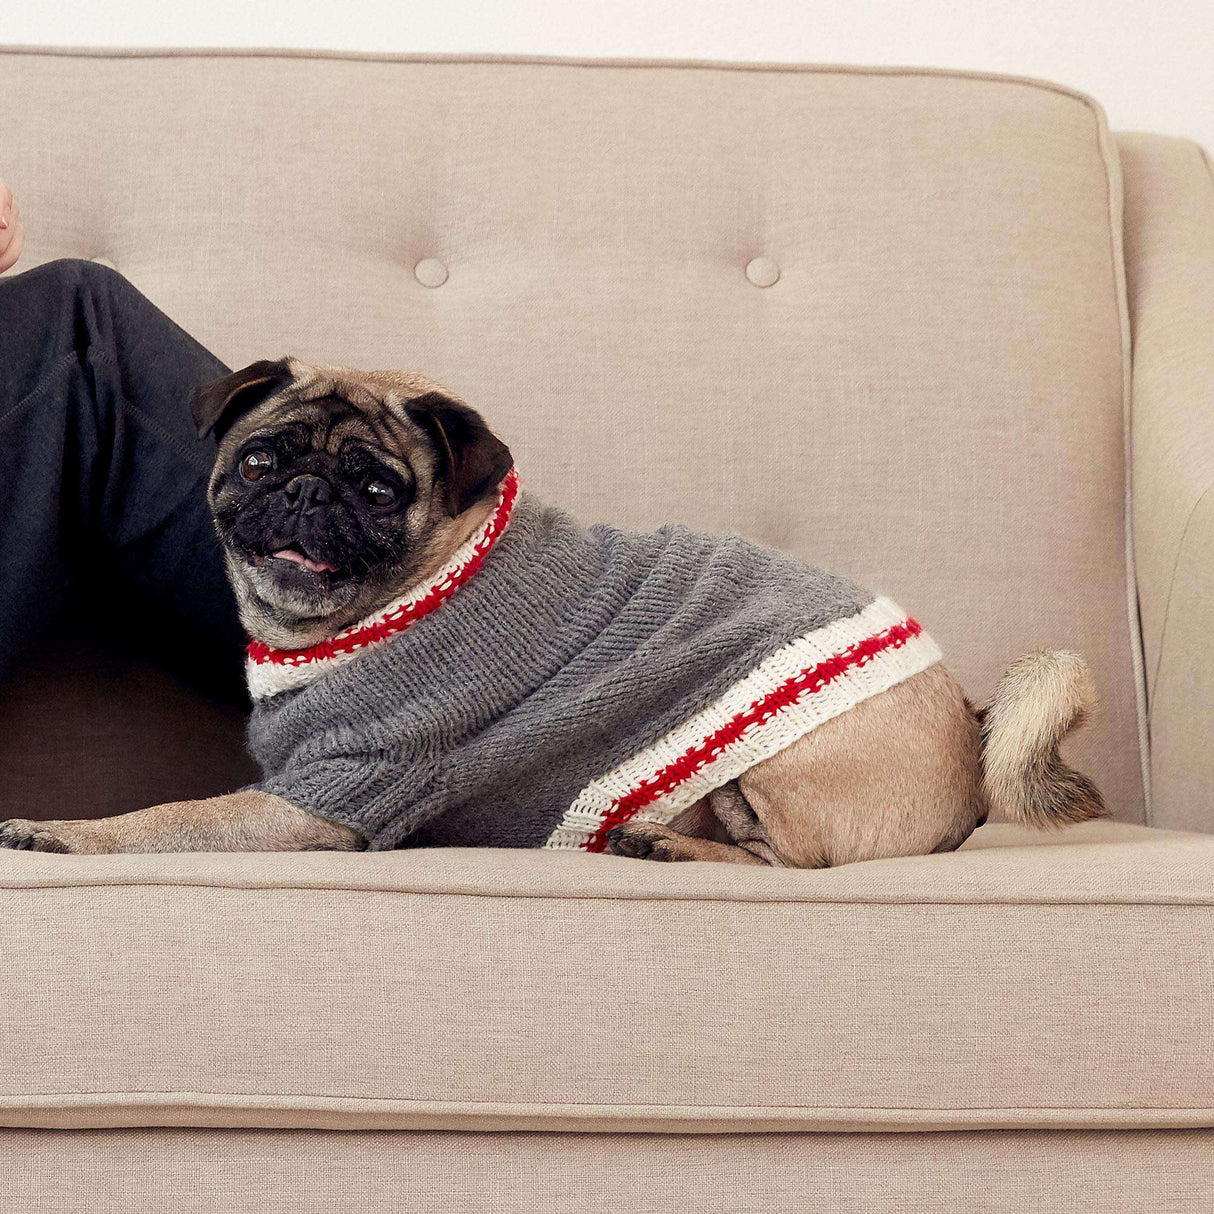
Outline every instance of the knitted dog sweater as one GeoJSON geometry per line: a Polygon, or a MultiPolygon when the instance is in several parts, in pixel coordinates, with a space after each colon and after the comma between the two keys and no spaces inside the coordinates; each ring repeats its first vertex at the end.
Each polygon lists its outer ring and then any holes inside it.
{"type": "Polygon", "coordinates": [[[649,533],[577,524],[569,514],[519,493],[514,471],[504,481],[495,513],[436,578],[363,622],[312,648],[288,651],[251,643],[246,667],[254,705],[247,736],[264,776],[258,787],[320,816],[351,826],[376,850],[408,844],[604,849],[608,830],[638,815],[663,822],[827,720],[941,660],[934,642],[894,604],[841,578],[735,536],[700,534],[674,524],[649,533]]]}

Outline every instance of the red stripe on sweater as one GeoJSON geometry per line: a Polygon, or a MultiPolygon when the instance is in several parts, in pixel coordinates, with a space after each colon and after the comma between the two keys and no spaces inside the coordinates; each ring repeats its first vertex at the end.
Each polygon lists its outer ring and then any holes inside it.
{"type": "Polygon", "coordinates": [[[905,621],[861,641],[823,661],[794,675],[652,776],[643,780],[628,793],[616,799],[593,835],[583,847],[587,852],[601,852],[606,848],[608,832],[631,819],[644,808],[666,795],[698,772],[743,737],[747,730],[766,721],[805,696],[819,691],[854,668],[860,667],[882,652],[899,647],[922,632],[921,625],[909,616],[905,621]]]}
{"type": "Polygon", "coordinates": [[[517,471],[512,467],[502,482],[501,498],[485,532],[468,561],[443,582],[432,587],[417,601],[390,611],[378,619],[355,630],[301,649],[274,649],[262,642],[254,640],[247,645],[248,656],[257,664],[300,665],[351,652],[399,633],[440,606],[478,571],[487,555],[507,525],[518,493],[519,483],[517,471]]]}

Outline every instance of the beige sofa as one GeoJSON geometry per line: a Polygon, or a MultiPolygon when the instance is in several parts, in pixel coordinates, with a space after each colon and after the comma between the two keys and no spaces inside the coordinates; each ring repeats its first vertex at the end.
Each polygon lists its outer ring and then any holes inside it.
{"type": "MultiPolygon", "coordinates": [[[[1103,709],[1069,753],[1101,783],[1117,820],[1044,837],[991,823],[957,854],[805,872],[658,865],[578,854],[423,851],[368,855],[0,856],[0,1210],[349,1211],[1210,1210],[1214,1197],[1214,836],[1214,648],[1214,182],[1200,149],[1180,139],[1110,134],[1098,105],[1067,88],[1032,81],[931,71],[239,53],[13,51],[0,53],[0,173],[16,187],[31,234],[24,266],[67,255],[109,262],[232,365],[289,351],[310,359],[424,369],[483,407],[509,441],[530,487],[593,518],[737,529],[875,585],[915,610],[976,699],[1019,652],[1043,644],[1080,648],[1097,671],[1103,709]]],[[[0,704],[4,811],[75,817],[232,787],[248,778],[236,714],[194,699],[144,659],[103,648],[74,625],[0,704]]]]}

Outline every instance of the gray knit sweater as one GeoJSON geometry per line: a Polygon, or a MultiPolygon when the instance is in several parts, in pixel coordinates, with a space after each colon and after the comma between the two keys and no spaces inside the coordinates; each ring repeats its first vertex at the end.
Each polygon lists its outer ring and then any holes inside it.
{"type": "Polygon", "coordinates": [[[580,527],[569,514],[523,495],[480,567],[442,603],[394,634],[367,644],[338,662],[307,650],[277,668],[291,675],[282,691],[273,682],[280,656],[266,650],[249,668],[255,703],[247,737],[264,776],[258,787],[360,832],[374,849],[416,845],[551,846],[602,850],[608,828],[637,814],[663,821],[829,718],[940,659],[934,643],[895,606],[846,580],[735,536],[698,534],[678,525],[642,534],[605,525],[580,527]]]}

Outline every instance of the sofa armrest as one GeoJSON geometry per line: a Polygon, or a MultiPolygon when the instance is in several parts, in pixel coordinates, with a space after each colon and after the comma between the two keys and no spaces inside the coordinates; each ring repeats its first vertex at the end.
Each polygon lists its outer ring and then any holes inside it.
{"type": "Polygon", "coordinates": [[[1132,462],[1133,531],[1149,712],[1153,823],[1160,826],[1214,831],[1214,747],[1211,730],[1214,701],[1214,177],[1209,156],[1192,142],[1147,135],[1123,135],[1118,138],[1124,172],[1127,287],[1133,347],[1132,462]]]}

